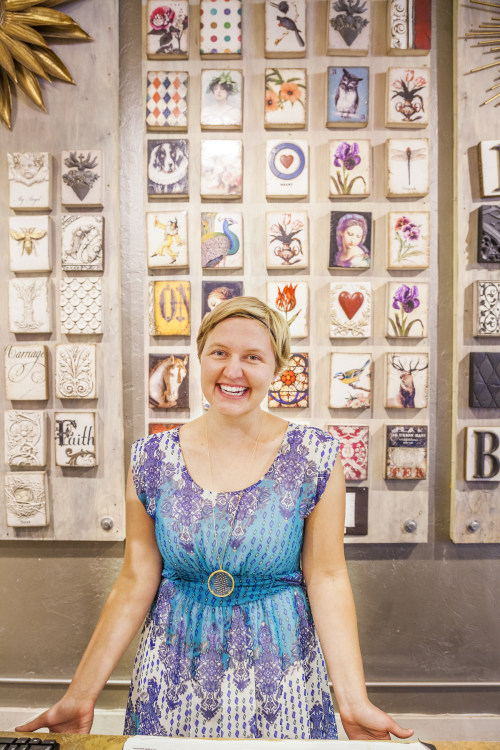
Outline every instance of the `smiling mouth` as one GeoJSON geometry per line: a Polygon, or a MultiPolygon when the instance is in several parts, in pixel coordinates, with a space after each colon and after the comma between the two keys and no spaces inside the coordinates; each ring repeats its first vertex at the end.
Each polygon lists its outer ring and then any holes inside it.
{"type": "Polygon", "coordinates": [[[244,394],[248,389],[248,388],[240,386],[231,386],[218,384],[219,389],[221,390],[224,395],[235,396],[240,396],[244,394]]]}

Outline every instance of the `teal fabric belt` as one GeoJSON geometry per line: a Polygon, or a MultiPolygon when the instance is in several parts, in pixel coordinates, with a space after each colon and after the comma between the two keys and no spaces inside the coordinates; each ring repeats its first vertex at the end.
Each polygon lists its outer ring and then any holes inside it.
{"type": "Polygon", "coordinates": [[[287,574],[276,576],[262,577],[233,575],[235,586],[231,594],[225,597],[216,597],[209,591],[207,583],[210,574],[203,575],[203,573],[191,574],[184,572],[180,573],[171,569],[164,569],[162,574],[163,578],[163,584],[172,583],[176,588],[181,589],[186,596],[205,606],[212,606],[225,607],[243,604],[262,599],[267,596],[272,595],[291,587],[304,585],[302,574],[300,570],[287,574]]]}

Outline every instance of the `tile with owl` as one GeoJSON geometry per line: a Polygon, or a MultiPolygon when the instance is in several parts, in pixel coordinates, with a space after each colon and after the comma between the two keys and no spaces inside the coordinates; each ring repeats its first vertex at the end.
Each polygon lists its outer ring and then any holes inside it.
{"type": "Polygon", "coordinates": [[[369,268],[371,264],[372,230],[372,212],[347,213],[333,210],[330,215],[330,241],[329,268],[339,269],[360,268],[369,268]]]}
{"type": "Polygon", "coordinates": [[[414,138],[412,139],[387,139],[386,144],[386,196],[392,198],[412,196],[417,197],[423,197],[427,195],[430,189],[429,176],[429,140],[425,138],[414,138]]]}
{"type": "Polygon", "coordinates": [[[242,106],[243,102],[243,76],[241,70],[230,70],[211,69],[201,71],[201,117],[200,122],[202,130],[241,130],[243,118],[242,106]]]}
{"type": "Polygon", "coordinates": [[[330,367],[330,385],[329,408],[348,408],[353,409],[370,407],[372,390],[371,379],[372,358],[370,354],[364,353],[335,352],[331,354],[330,367]]]}
{"type": "Polygon", "coordinates": [[[267,281],[267,304],[282,314],[287,322],[291,338],[302,338],[308,336],[309,297],[308,282],[296,282],[295,284],[284,282],[277,282],[267,281]]]}
{"type": "Polygon", "coordinates": [[[291,268],[296,269],[307,268],[309,263],[308,222],[308,216],[306,211],[294,211],[292,212],[270,212],[266,213],[267,247],[267,269],[274,269],[291,268]]]}
{"type": "Polygon", "coordinates": [[[148,353],[148,399],[149,407],[153,409],[189,409],[189,354],[170,353],[163,352],[159,353],[148,353]]]}
{"type": "Polygon", "coordinates": [[[357,67],[335,67],[329,66],[328,71],[327,119],[326,125],[331,128],[366,127],[369,115],[369,68],[365,66],[357,67]]]}
{"type": "Polygon", "coordinates": [[[265,75],[265,97],[264,128],[269,129],[302,129],[306,127],[307,115],[307,93],[306,70],[302,68],[266,68],[265,75]]]}
{"type": "Polygon", "coordinates": [[[370,41],[371,21],[371,0],[328,0],[327,39],[327,55],[364,56],[368,54],[370,41]]]}
{"type": "Polygon", "coordinates": [[[9,188],[9,206],[16,211],[33,211],[52,210],[52,156],[47,152],[7,152],[9,188]]]}
{"type": "Polygon", "coordinates": [[[187,211],[166,211],[164,212],[148,212],[146,216],[147,242],[148,265],[149,269],[170,267],[177,268],[187,268],[188,266],[187,211]]]}
{"type": "Polygon", "coordinates": [[[429,125],[430,101],[430,69],[426,67],[413,68],[409,67],[392,67],[387,70],[386,79],[386,127],[417,128],[423,128],[429,125]]]}
{"type": "Polygon", "coordinates": [[[411,286],[401,282],[390,282],[388,286],[386,336],[392,338],[422,338],[428,336],[429,292],[429,284],[420,282],[411,286]]]}
{"type": "Polygon", "coordinates": [[[266,198],[271,199],[291,199],[307,198],[309,189],[309,173],[308,142],[303,140],[272,140],[267,142],[266,155],[266,198]]]}
{"type": "Polygon", "coordinates": [[[9,216],[9,236],[10,270],[15,273],[24,273],[50,271],[52,266],[51,261],[51,219],[47,216],[24,216],[9,216]]]}
{"type": "Polygon", "coordinates": [[[392,212],[388,214],[388,269],[406,268],[411,269],[424,269],[429,267],[430,257],[430,212],[409,211],[404,213],[398,212],[392,212]]]}
{"type": "Polygon", "coordinates": [[[168,5],[162,5],[156,0],[147,0],[146,45],[146,54],[149,59],[179,59],[188,57],[189,43],[189,0],[169,0],[168,5]]]}
{"type": "Polygon", "coordinates": [[[386,354],[386,366],[387,370],[386,385],[386,395],[385,404],[386,408],[403,408],[418,409],[427,407],[428,403],[429,356],[427,352],[413,351],[409,353],[397,353],[391,352],[386,354]]]}
{"type": "Polygon", "coordinates": [[[243,237],[242,212],[201,212],[201,254],[202,268],[210,269],[243,268],[243,237]]]}
{"type": "Polygon", "coordinates": [[[201,198],[209,200],[237,200],[242,198],[243,182],[243,140],[201,140],[201,198]]]}
{"type": "Polygon", "coordinates": [[[309,404],[309,355],[306,353],[292,353],[289,360],[288,364],[278,377],[271,384],[268,393],[268,408],[274,408],[280,407],[287,408],[296,408],[307,407],[309,404]]]}
{"type": "Polygon", "coordinates": [[[370,149],[370,141],[365,139],[346,141],[341,139],[329,141],[329,198],[346,199],[369,197],[371,188],[370,149]]]}
{"type": "Polygon", "coordinates": [[[306,0],[289,0],[289,2],[273,2],[269,0],[265,0],[265,58],[293,58],[306,56],[306,0]]]}
{"type": "Polygon", "coordinates": [[[202,313],[203,317],[213,310],[219,304],[225,300],[243,295],[243,281],[231,281],[222,279],[215,281],[202,281],[202,313]]]}

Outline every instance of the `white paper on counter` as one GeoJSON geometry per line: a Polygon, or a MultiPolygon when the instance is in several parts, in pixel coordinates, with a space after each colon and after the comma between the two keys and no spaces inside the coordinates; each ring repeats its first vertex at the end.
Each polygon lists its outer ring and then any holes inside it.
{"type": "Polygon", "coordinates": [[[237,750],[236,744],[242,744],[242,750],[277,750],[276,742],[280,742],[280,750],[303,750],[306,743],[322,744],[325,750],[393,750],[426,750],[432,746],[418,742],[399,742],[391,741],[389,746],[387,741],[349,741],[327,740],[276,740],[232,739],[224,740],[181,737],[179,738],[136,735],[127,739],[124,745],[124,750],[221,750],[221,741],[231,742],[231,750],[237,750]],[[329,748],[325,748],[328,743],[329,748]]]}

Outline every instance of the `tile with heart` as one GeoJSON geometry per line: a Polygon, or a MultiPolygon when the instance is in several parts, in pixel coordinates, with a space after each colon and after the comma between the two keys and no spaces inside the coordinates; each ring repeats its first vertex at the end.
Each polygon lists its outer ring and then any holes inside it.
{"type": "Polygon", "coordinates": [[[105,180],[103,170],[103,159],[102,150],[75,150],[73,151],[63,151],[61,158],[61,202],[64,206],[73,208],[88,207],[103,207],[103,195],[105,180]]]}
{"type": "Polygon", "coordinates": [[[364,338],[371,335],[371,284],[367,282],[330,282],[330,329],[329,334],[331,338],[364,338]]]}
{"type": "Polygon", "coordinates": [[[309,173],[308,142],[301,140],[272,140],[267,142],[266,162],[266,196],[270,199],[276,198],[287,199],[307,198],[309,189],[309,173]]]}

